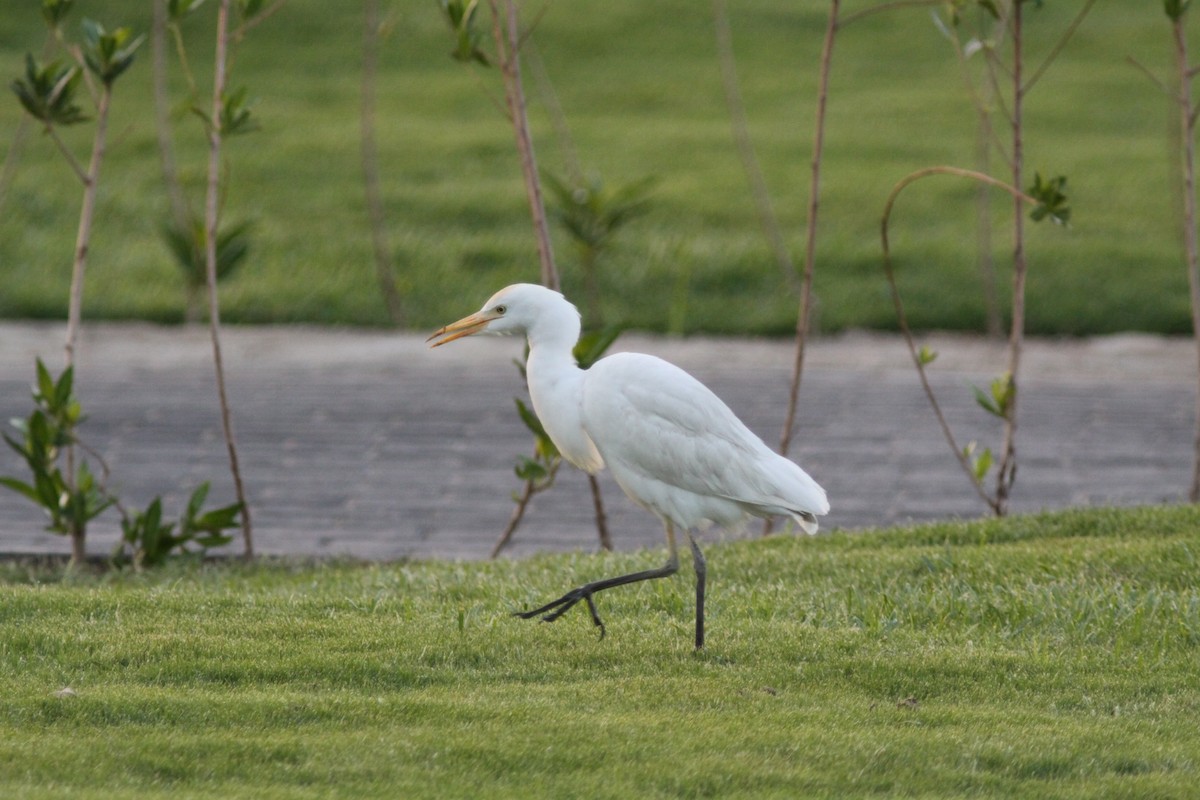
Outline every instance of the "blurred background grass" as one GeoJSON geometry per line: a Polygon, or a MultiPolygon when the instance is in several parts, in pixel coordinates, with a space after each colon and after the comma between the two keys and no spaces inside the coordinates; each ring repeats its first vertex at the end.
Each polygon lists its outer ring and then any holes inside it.
{"type": "MultiPolygon", "coordinates": [[[[536,46],[564,111],[581,163],[613,186],[657,175],[652,212],[623,230],[600,266],[605,317],[644,330],[781,335],[794,327],[796,298],[765,243],[732,139],[721,83],[709,3],[612,0],[601,4],[551,3],[536,30],[536,46]]],[[[1158,4],[1100,4],[1027,99],[1028,172],[1067,175],[1072,227],[1029,226],[1029,332],[1071,335],[1129,330],[1181,333],[1190,329],[1170,143],[1171,110],[1165,95],[1125,60],[1130,56],[1166,76],[1170,62],[1168,23],[1158,4]]],[[[235,56],[233,87],[248,86],[262,131],[230,141],[226,219],[255,221],[250,259],[222,288],[223,316],[237,322],[388,323],[374,272],[359,156],[360,6],[291,0],[280,13],[252,31],[235,56]]],[[[389,234],[409,325],[423,329],[463,315],[507,282],[537,279],[537,260],[511,131],[470,72],[447,56],[453,43],[434,0],[383,3],[394,23],[380,55],[378,133],[389,234]]],[[[974,166],[975,121],[953,53],[924,9],[907,9],[854,23],[838,35],[831,88],[816,285],[818,326],[827,333],[851,327],[894,328],[895,322],[880,264],[878,225],[886,193],[907,172],[936,163],[974,166]]],[[[154,140],[149,47],[117,88],[85,298],[85,317],[182,321],[185,285],[157,231],[169,213],[154,140]]],[[[747,0],[729,5],[737,62],[752,136],[788,241],[798,260],[802,249],[817,71],[827,3],[747,0]]],[[[78,183],[44,137],[34,132],[25,143],[0,219],[0,317],[64,318],[80,192],[78,183]]],[[[952,178],[937,178],[906,191],[893,220],[893,245],[913,325],[926,328],[982,330],[986,306],[975,264],[974,188],[952,178]]],[[[0,76],[17,78],[26,52],[40,52],[44,35],[36,4],[11,4],[0,17],[0,76]]],[[[565,160],[532,70],[525,70],[531,122],[542,167],[562,174],[565,160]]],[[[1053,2],[1028,15],[1028,53],[1037,64],[1081,4],[1053,2]]],[[[74,33],[82,16],[148,31],[150,4],[133,0],[83,1],[69,23],[74,33]]],[[[185,115],[175,122],[184,175],[197,198],[204,164],[201,126],[185,115]]],[[[185,28],[195,69],[207,79],[215,4],[209,3],[185,28]]],[[[1008,203],[996,195],[994,244],[1002,288],[1006,288],[1008,203]]],[[[557,257],[568,297],[582,291],[575,255],[557,230],[557,257]]],[[[21,113],[13,95],[0,99],[0,149],[6,154],[21,113]]],[[[81,125],[66,136],[85,155],[91,128],[81,125]]],[[[184,96],[182,78],[172,65],[176,100],[184,96]]],[[[499,92],[494,69],[481,80],[499,92]]]]}

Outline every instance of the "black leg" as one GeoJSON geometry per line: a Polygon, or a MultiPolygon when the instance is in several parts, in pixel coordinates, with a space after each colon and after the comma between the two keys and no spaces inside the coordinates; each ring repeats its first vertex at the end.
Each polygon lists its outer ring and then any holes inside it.
{"type": "Polygon", "coordinates": [[[704,604],[706,581],[706,561],[694,539],[689,532],[688,537],[693,557],[693,561],[696,580],[696,615],[695,646],[696,650],[702,649],[704,644],[704,604]]]}
{"type": "Polygon", "coordinates": [[[523,612],[515,612],[515,616],[528,619],[541,615],[544,622],[554,622],[582,599],[586,601],[594,624],[600,628],[600,639],[605,636],[605,627],[598,614],[592,595],[597,592],[623,585],[640,581],[668,577],[678,571],[678,559],[672,552],[672,557],[663,567],[592,582],[571,590],[559,598],[538,608],[523,612]]]}

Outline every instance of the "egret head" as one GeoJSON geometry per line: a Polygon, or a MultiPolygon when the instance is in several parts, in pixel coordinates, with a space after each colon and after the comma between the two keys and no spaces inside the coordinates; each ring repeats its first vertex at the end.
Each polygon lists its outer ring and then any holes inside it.
{"type": "Polygon", "coordinates": [[[427,338],[433,348],[467,336],[483,333],[491,335],[527,335],[536,327],[574,327],[577,337],[579,316],[577,310],[560,293],[539,285],[531,284],[513,284],[491,296],[479,311],[441,328],[427,338]],[[567,320],[556,325],[555,320],[567,320]]]}

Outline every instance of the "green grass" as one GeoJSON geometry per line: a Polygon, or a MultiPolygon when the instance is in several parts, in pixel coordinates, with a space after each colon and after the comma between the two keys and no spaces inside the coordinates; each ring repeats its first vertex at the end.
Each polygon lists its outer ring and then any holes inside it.
{"type": "Polygon", "coordinates": [[[598,601],[610,633],[598,641],[584,610],[548,626],[515,619],[508,612],[556,596],[570,584],[659,562],[661,553],[549,556],[519,562],[475,563],[184,565],[149,574],[71,575],[10,563],[0,576],[0,795],[7,797],[907,797],[1192,797],[1200,778],[1199,590],[1200,512],[1194,507],[1083,511],[806,539],[784,537],[711,546],[710,638],[705,653],[690,650],[691,576],[610,591],[598,601]]]}
{"type": "MultiPolygon", "coordinates": [[[[793,327],[796,303],[764,243],[729,132],[708,6],[682,1],[611,0],[602,4],[551,3],[537,31],[537,44],[567,116],[582,161],[612,184],[659,176],[654,211],[625,231],[603,268],[608,318],[645,329],[786,335],[793,327]]],[[[1173,209],[1166,99],[1124,59],[1130,54],[1157,71],[1169,67],[1167,22],[1157,4],[1100,4],[1028,99],[1028,167],[1068,177],[1074,224],[1068,231],[1037,225],[1030,233],[1029,330],[1038,333],[1079,334],[1131,329],[1180,333],[1189,329],[1185,278],[1173,209]]],[[[257,220],[251,263],[222,290],[225,316],[239,322],[385,323],[374,277],[358,162],[359,17],[315,0],[291,0],[283,12],[254,31],[237,56],[234,84],[249,86],[263,131],[231,142],[227,217],[257,220]]],[[[391,240],[411,325],[424,329],[457,318],[508,281],[537,279],[536,258],[510,130],[469,73],[447,56],[451,42],[432,0],[394,4],[395,32],[386,44],[380,81],[380,143],[391,240]]],[[[889,188],[909,171],[940,162],[972,166],[974,120],[954,60],[924,10],[907,10],[848,26],[838,40],[831,91],[817,285],[821,329],[896,325],[879,264],[878,221],[889,188]]],[[[84,313],[93,318],[182,319],[185,292],[156,231],[166,212],[151,121],[148,50],[117,87],[109,161],[104,170],[84,313]]],[[[797,255],[802,248],[816,74],[825,8],[771,0],[752,0],[732,7],[735,44],[752,134],[790,243],[797,255]]],[[[80,189],[49,143],[35,134],[27,143],[0,221],[0,316],[63,317],[80,189]]],[[[985,306],[975,272],[971,189],[945,177],[922,184],[903,197],[894,222],[894,248],[914,325],[978,330],[985,306]]],[[[14,9],[0,20],[0,75],[16,77],[26,51],[39,51],[43,37],[36,8],[14,9]]],[[[1073,4],[1050,3],[1030,16],[1028,50],[1035,63],[1075,11],[1073,4]]],[[[531,70],[526,70],[533,128],[543,166],[561,172],[563,160],[531,70]]],[[[199,189],[203,142],[194,121],[177,121],[182,162],[194,192],[199,189]]],[[[113,0],[78,12],[147,29],[148,5],[134,0],[113,0]]],[[[197,72],[208,73],[212,8],[206,7],[188,33],[197,72]]],[[[0,151],[6,151],[19,116],[14,97],[0,103],[0,151]]],[[[569,245],[556,243],[568,295],[581,286],[569,245]]],[[[1003,265],[1008,211],[998,197],[996,250],[1003,265]]],[[[83,153],[88,132],[68,137],[83,153]]]]}

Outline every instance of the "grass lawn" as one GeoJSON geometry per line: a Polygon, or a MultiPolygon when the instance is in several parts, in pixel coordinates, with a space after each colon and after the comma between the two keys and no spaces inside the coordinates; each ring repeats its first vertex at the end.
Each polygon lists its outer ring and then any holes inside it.
{"type": "Polygon", "coordinates": [[[557,556],[492,563],[178,565],[150,574],[69,575],[9,563],[0,571],[0,796],[16,798],[290,797],[1194,797],[1200,777],[1199,589],[1200,511],[1193,507],[1084,511],[802,539],[786,537],[710,546],[710,640],[705,653],[691,652],[691,576],[608,592],[599,601],[609,637],[598,641],[584,610],[548,626],[515,619],[508,612],[556,596],[570,584],[659,562],[661,553],[557,556]]]}
{"type": "MultiPolygon", "coordinates": [[[[765,245],[730,134],[708,3],[608,0],[603,3],[548,3],[535,42],[567,119],[581,163],[613,185],[658,176],[653,211],[627,228],[601,268],[607,319],[645,329],[786,335],[794,326],[796,299],[765,245]]],[[[1181,333],[1190,327],[1173,189],[1167,100],[1125,57],[1165,74],[1170,62],[1168,25],[1159,3],[1101,3],[1027,98],[1028,173],[1066,174],[1074,216],[1068,231],[1040,224],[1030,230],[1029,331],[1080,334],[1135,329],[1181,333]]],[[[248,87],[262,131],[231,141],[227,219],[255,221],[251,260],[223,290],[224,315],[234,321],[381,324],[387,321],[374,276],[359,162],[360,11],[315,0],[290,0],[282,12],[252,32],[237,55],[232,85],[248,87]]],[[[447,57],[453,43],[433,0],[389,4],[394,25],[383,52],[379,90],[380,146],[391,247],[411,326],[425,329],[460,316],[505,283],[537,277],[536,259],[511,132],[469,71],[447,57]]],[[[923,9],[907,9],[847,26],[838,39],[831,90],[817,284],[820,328],[895,326],[880,264],[877,223],[890,186],[913,169],[940,163],[973,166],[975,121],[952,52],[923,9]]],[[[109,160],[103,174],[84,313],[91,318],[182,319],[185,291],[157,231],[167,214],[152,123],[149,48],[117,86],[109,160]]],[[[749,0],[731,5],[734,42],[750,128],[790,246],[801,254],[818,60],[827,4],[749,0]]],[[[0,220],[0,317],[63,317],[81,188],[48,142],[35,132],[24,142],[0,220]]],[[[923,328],[980,329],[985,306],[975,268],[973,189],[944,177],[909,190],[894,219],[893,242],[913,323],[923,328]]],[[[39,52],[44,37],[36,7],[12,8],[0,16],[0,73],[6,83],[21,72],[26,51],[39,52]]],[[[542,166],[562,174],[565,162],[534,68],[526,66],[531,118],[542,166]]],[[[1030,69],[1040,61],[1079,4],[1049,3],[1027,15],[1030,69]]],[[[200,127],[183,113],[176,123],[180,162],[197,203],[204,160],[200,127]]],[[[150,4],[137,0],[79,3],[78,15],[147,30],[150,4]]],[[[208,75],[214,3],[207,3],[186,31],[197,74],[208,75]]],[[[15,97],[0,98],[0,155],[7,155],[20,114],[15,97]]],[[[569,296],[581,290],[576,256],[561,236],[556,246],[569,296]]],[[[995,246],[1003,285],[1008,207],[997,194],[995,246]]],[[[85,154],[90,130],[67,131],[75,150],[85,154]]],[[[175,68],[176,101],[186,95],[175,68]]]]}

